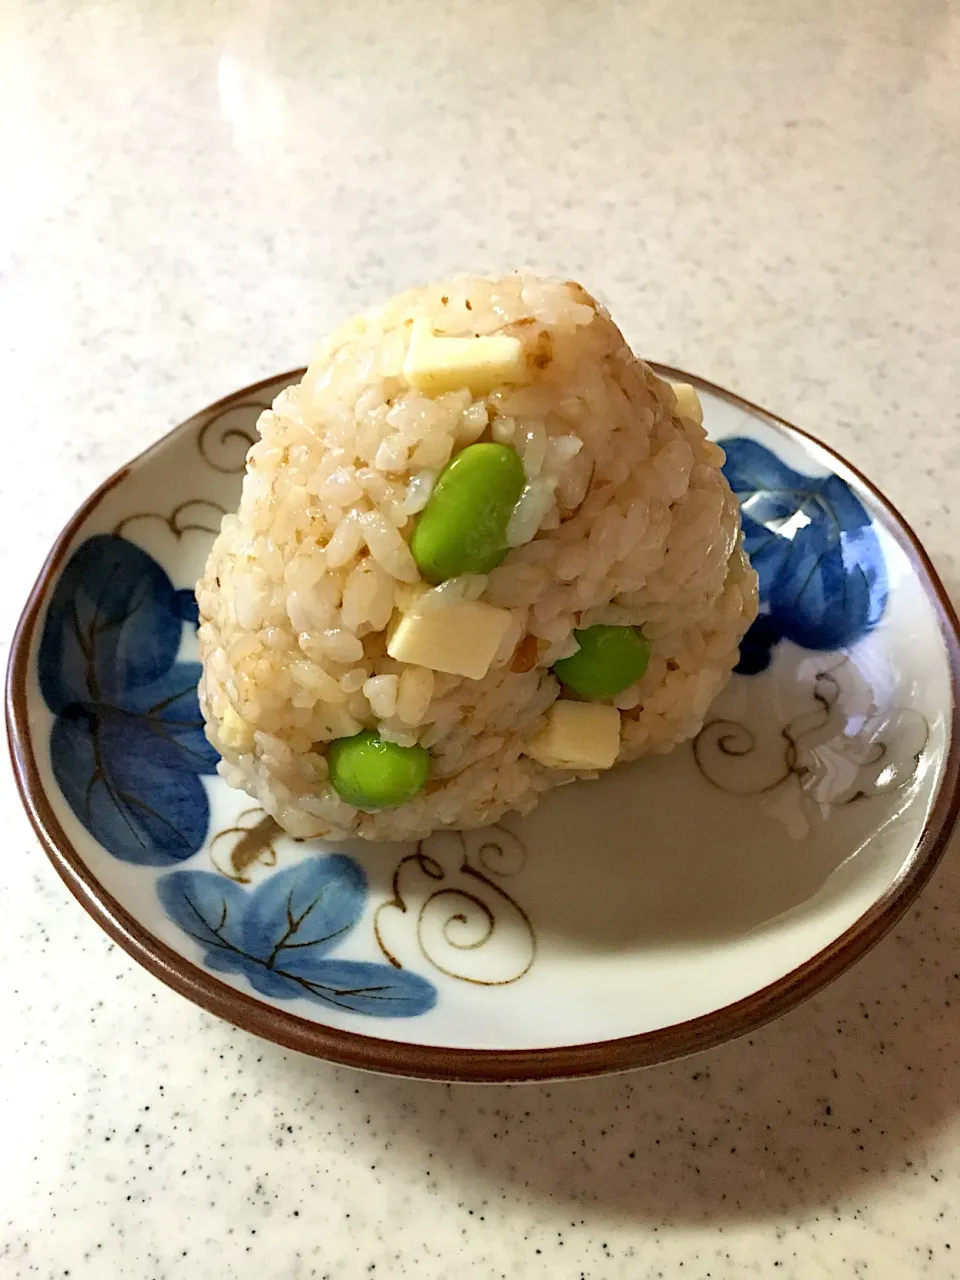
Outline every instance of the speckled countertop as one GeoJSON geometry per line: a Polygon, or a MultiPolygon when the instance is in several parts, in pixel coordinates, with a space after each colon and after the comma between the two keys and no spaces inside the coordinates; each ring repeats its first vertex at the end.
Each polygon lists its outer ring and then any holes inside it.
{"type": "MultiPolygon", "coordinates": [[[[407,283],[458,268],[526,264],[581,277],[605,298],[643,353],[695,369],[823,435],[881,484],[919,531],[953,594],[960,588],[960,297],[959,7],[937,0],[638,3],[376,0],[365,3],[7,0],[0,4],[0,364],[8,409],[2,474],[4,642],[53,534],[94,484],[174,422],[236,386],[298,363],[331,321],[407,283]]],[[[824,994],[759,1034],[691,1061],[633,1076],[553,1087],[451,1088],[362,1076],[292,1055],[219,1023],[159,985],[111,945],[69,897],[40,852],[7,778],[2,783],[6,871],[0,896],[0,1275],[148,1280],[176,1277],[548,1277],[554,1278],[960,1276],[960,865],[954,849],[916,910],[874,953],[824,994]]]]}

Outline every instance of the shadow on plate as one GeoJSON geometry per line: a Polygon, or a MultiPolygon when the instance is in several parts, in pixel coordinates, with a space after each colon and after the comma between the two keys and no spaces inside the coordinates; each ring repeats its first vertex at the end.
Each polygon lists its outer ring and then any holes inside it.
{"type": "MultiPolygon", "coordinates": [[[[927,1180],[940,1174],[935,1162],[926,1167],[930,1145],[956,1113],[960,1096],[960,978],[956,960],[960,924],[960,844],[956,840],[920,906],[870,956],[821,995],[759,1032],[695,1058],[618,1077],[553,1085],[449,1086],[361,1075],[269,1049],[262,1068],[281,1090],[335,1101],[345,1123],[361,1134],[366,1118],[382,1116],[392,1135],[389,1151],[378,1159],[382,1175],[409,1182],[429,1168],[434,1179],[455,1182],[446,1198],[478,1211],[489,1201],[550,1202],[561,1211],[655,1224],[716,1224],[827,1210],[886,1175],[927,1180]]],[[[319,1143],[325,1118],[308,1107],[301,1115],[307,1141],[315,1117],[319,1143]]]]}
{"type": "Polygon", "coordinates": [[[535,828],[537,855],[531,858],[523,891],[534,905],[538,935],[592,953],[716,942],[744,936],[811,899],[849,855],[851,845],[812,838],[795,842],[778,822],[741,797],[726,795],[697,775],[690,763],[690,748],[684,744],[668,757],[653,757],[622,767],[616,775],[571,786],[550,795],[525,825],[535,828]]]}
{"type": "MultiPolygon", "coordinates": [[[[503,827],[465,833],[462,842],[455,833],[435,835],[421,847],[451,873],[465,855],[474,866],[484,863],[485,850],[523,864],[503,885],[529,916],[541,947],[594,954],[713,944],[743,938],[810,902],[846,862],[848,879],[857,875],[850,856],[874,840],[897,805],[882,797],[830,815],[828,824],[818,820],[803,837],[791,832],[775,805],[789,803],[799,812],[799,786],[769,803],[722,791],[697,772],[689,743],[667,756],[650,757],[624,766],[597,780],[580,782],[547,794],[535,812],[523,820],[507,819],[503,827]]],[[[410,847],[383,845],[374,858],[361,843],[345,846],[365,865],[374,901],[390,897],[392,873],[410,847]]],[[[433,881],[421,880],[424,895],[437,887],[433,881]]],[[[848,886],[837,881],[837,893],[848,886]]]]}

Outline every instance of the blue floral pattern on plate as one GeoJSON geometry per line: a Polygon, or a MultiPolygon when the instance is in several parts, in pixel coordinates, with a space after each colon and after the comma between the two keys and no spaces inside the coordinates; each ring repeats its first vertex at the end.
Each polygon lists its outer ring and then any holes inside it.
{"type": "MultiPolygon", "coordinates": [[[[145,867],[170,867],[201,850],[208,836],[210,809],[201,776],[215,774],[218,755],[206,740],[198,700],[199,663],[177,661],[185,622],[197,624],[194,593],[176,589],[160,564],[138,546],[118,535],[96,535],[74,552],[54,589],[39,649],[39,682],[45,702],[56,717],[50,740],[51,766],[63,796],[87,831],[116,858],[145,867]]],[[[242,975],[258,993],[277,999],[305,998],[319,1004],[382,1017],[413,1017],[434,1007],[436,988],[417,974],[380,963],[330,958],[330,953],[358,923],[368,895],[364,871],[352,857],[335,854],[311,858],[271,876],[251,893],[222,875],[200,870],[179,870],[157,881],[157,894],[168,917],[204,948],[206,968],[242,975]]]]}
{"type": "Polygon", "coordinates": [[[330,958],[330,954],[355,926],[364,909],[368,891],[363,870],[356,861],[342,853],[313,857],[271,875],[251,892],[221,875],[203,871],[180,870],[162,877],[157,888],[160,900],[169,917],[204,948],[207,968],[243,975],[257,992],[275,999],[305,998],[318,1003],[382,1017],[419,1016],[434,1006],[437,992],[429,981],[407,970],[380,963],[330,958]]]}
{"type": "Polygon", "coordinates": [[[868,634],[882,618],[888,595],[887,575],[882,549],[869,513],[845,481],[833,473],[817,478],[792,470],[771,451],[752,439],[738,437],[721,441],[727,456],[723,471],[740,503],[745,548],[759,579],[761,612],[742,643],[737,672],[754,675],[769,666],[773,647],[785,638],[809,650],[830,651],[845,649],[868,634]]]}
{"type": "MultiPolygon", "coordinates": [[[[67,528],[25,614],[12,657],[10,717],[15,766],[35,820],[63,876],[100,921],[121,921],[123,945],[191,997],[262,1034],[344,1062],[449,1078],[511,1078],[570,1073],[646,1062],[647,1049],[610,1051],[609,1042],[640,1035],[655,1059],[704,1034],[686,1019],[708,1017],[713,1042],[735,1030],[722,1009],[750,994],[765,1016],[791,1004],[782,956],[808,958],[833,870],[859,852],[836,897],[836,935],[861,920],[900,858],[916,860],[894,895],[902,907],[938,852],[933,842],[918,853],[910,822],[922,824],[949,773],[951,672],[941,641],[935,586],[897,548],[896,519],[823,451],[739,401],[704,389],[705,412],[715,438],[727,437],[728,472],[743,505],[745,533],[763,583],[763,619],[752,634],[757,671],[774,656],[766,674],[735,682],[692,751],[556,795],[495,846],[488,831],[401,849],[291,841],[263,811],[215,777],[195,700],[195,608],[191,592],[222,514],[235,508],[257,415],[292,378],[284,376],[265,389],[246,389],[190,420],[105,487],[67,528]],[[810,591],[787,592],[803,533],[819,536],[847,596],[833,616],[812,607],[810,591]],[[633,857],[638,821],[654,854],[675,849],[680,819],[694,863],[633,857]],[[866,653],[815,653],[792,642],[832,643],[865,634],[883,613],[866,653]],[[583,882],[581,849],[597,838],[594,806],[605,789],[599,863],[583,882]],[[755,948],[754,934],[776,919],[776,947],[755,948]],[[570,975],[585,955],[598,980],[571,984],[570,975]],[[824,470],[840,471],[859,501],[825,479],[824,470]],[[735,890],[745,875],[758,881],[748,903],[735,890]],[[684,966],[661,967],[665,946],[684,966]],[[629,988],[644,998],[624,1003],[616,994],[629,988]],[[751,948],[746,974],[740,939],[751,948]],[[794,545],[769,547],[773,535],[794,545]]],[[[810,584],[836,585],[816,554],[810,584]]]]}
{"type": "Polygon", "coordinates": [[[197,621],[192,593],[175,589],[167,574],[151,556],[121,536],[97,535],[84,542],[74,553],[56,584],[46,619],[39,654],[39,681],[44,700],[56,717],[49,745],[53,772],[67,802],[87,831],[114,856],[134,864],[164,866],[182,861],[203,846],[209,823],[209,804],[200,776],[215,774],[218,756],[205,737],[197,697],[200,664],[177,662],[184,621],[197,621]]]}
{"type": "MultiPolygon", "coordinates": [[[[126,862],[165,870],[200,852],[208,840],[211,813],[202,777],[216,773],[217,755],[205,738],[197,696],[200,664],[178,661],[184,625],[198,621],[192,592],[175,588],[165,569],[137,545],[116,534],[92,536],[73,553],[53,592],[40,645],[40,690],[55,719],[50,740],[51,765],[61,792],[79,820],[106,851],[126,862]]],[[[165,873],[154,880],[159,903],[170,920],[201,947],[206,969],[241,977],[258,994],[277,1001],[304,999],[313,1004],[378,1017],[410,1017],[425,1013],[436,1005],[437,991],[432,982],[394,962],[339,958],[334,953],[357,927],[367,905],[367,881],[359,861],[342,853],[323,853],[270,873],[252,889],[208,869],[188,868],[165,873]]],[[[887,579],[882,552],[868,512],[836,474],[817,479],[792,470],[768,449],[749,438],[727,439],[725,473],[741,505],[745,547],[759,575],[762,613],[742,644],[739,671],[752,674],[768,667],[773,647],[783,638],[813,650],[836,650],[850,645],[874,628],[886,607],[887,579]]]]}

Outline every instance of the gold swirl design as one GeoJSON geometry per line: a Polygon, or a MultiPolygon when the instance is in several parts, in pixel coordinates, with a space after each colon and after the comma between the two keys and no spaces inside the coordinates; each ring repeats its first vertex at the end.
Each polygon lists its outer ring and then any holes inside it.
{"type": "Polygon", "coordinates": [[[235,825],[222,829],[212,839],[209,846],[210,858],[216,870],[236,883],[247,884],[251,881],[249,869],[258,863],[268,867],[276,865],[277,857],[274,841],[282,832],[275,820],[256,806],[245,810],[239,814],[235,825]],[[214,852],[231,836],[237,837],[225,852],[214,852]],[[261,819],[252,826],[244,826],[244,820],[261,813],[261,819]]]}
{"type": "Polygon", "coordinates": [[[256,437],[254,432],[227,419],[233,419],[235,415],[257,415],[271,407],[268,402],[252,399],[232,403],[217,411],[200,429],[197,436],[197,448],[204,461],[214,470],[223,474],[238,474],[244,470],[248,450],[254,444],[256,437]]]}
{"type": "Polygon", "coordinates": [[[930,738],[930,726],[926,719],[913,709],[906,708],[897,710],[894,726],[904,737],[914,732],[919,744],[915,751],[907,753],[906,758],[898,761],[893,755],[890,742],[878,740],[872,744],[871,751],[861,762],[861,781],[856,791],[849,795],[844,802],[848,804],[901,790],[912,782],[919,770],[922,757],[930,738]]]}
{"type": "MultiPolygon", "coordinates": [[[[429,893],[423,900],[416,915],[415,936],[420,954],[435,970],[451,978],[479,986],[505,986],[519,981],[531,968],[536,958],[537,944],[532,922],[523,908],[492,877],[517,875],[526,861],[526,848],[514,834],[497,826],[478,849],[474,866],[462,833],[453,833],[460,844],[459,864],[452,875],[465,878],[466,884],[445,884],[429,893]],[[458,955],[481,952],[506,930],[505,918],[519,926],[522,943],[509,971],[505,975],[484,977],[455,962],[458,955]]],[[[387,960],[398,969],[404,967],[384,936],[384,913],[393,910],[405,915],[411,910],[402,883],[412,872],[438,884],[448,880],[448,873],[440,861],[425,851],[426,840],[420,842],[415,853],[403,857],[395,868],[392,880],[392,895],[377,908],[374,918],[374,932],[379,948],[387,960]]]]}
{"type": "MultiPolygon", "coordinates": [[[[445,899],[452,900],[443,909],[455,908],[450,915],[443,918],[441,929],[443,939],[451,947],[458,950],[476,950],[488,942],[495,927],[495,916],[489,906],[480,898],[463,890],[451,888],[437,891],[428,898],[421,909],[420,918],[421,923],[429,908],[445,899]],[[481,916],[481,933],[471,941],[463,931],[471,929],[476,921],[465,913],[471,906],[477,908],[481,916]],[[456,926],[462,927],[455,931],[456,926]]],[[[435,967],[453,976],[457,976],[435,960],[431,960],[435,967]]]]}
{"type": "Polygon", "coordinates": [[[477,851],[477,861],[482,869],[496,875],[509,877],[519,873],[526,863],[527,851],[523,843],[516,835],[502,827],[495,827],[497,834],[495,839],[486,838],[477,851]]]}
{"type": "MultiPolygon", "coordinates": [[[[760,795],[775,792],[791,778],[797,778],[801,786],[813,780],[813,768],[803,760],[806,741],[818,742],[829,725],[840,698],[841,685],[835,673],[848,662],[844,659],[833,668],[816,673],[811,692],[813,707],[781,727],[779,734],[783,744],[779,766],[772,780],[750,781],[746,773],[738,779],[722,764],[726,760],[759,762],[765,758],[755,733],[746,725],[738,721],[720,718],[707,722],[692,743],[694,758],[702,776],[719,789],[737,795],[760,795]]],[[[839,802],[846,805],[858,800],[899,790],[908,785],[916,775],[929,738],[929,723],[917,712],[908,708],[897,708],[885,721],[883,732],[888,736],[878,736],[867,744],[855,764],[857,783],[839,802]],[[898,732],[903,739],[915,738],[920,744],[899,764],[893,757],[894,742],[889,740],[898,732]],[[877,774],[871,783],[870,773],[877,774]]]]}
{"type": "Polygon", "coordinates": [[[124,518],[112,530],[113,536],[122,536],[127,527],[137,521],[159,521],[166,526],[179,542],[187,532],[202,532],[215,536],[219,530],[220,519],[226,514],[225,508],[219,503],[206,499],[189,499],[175,506],[168,516],[153,512],[138,512],[124,518]]]}

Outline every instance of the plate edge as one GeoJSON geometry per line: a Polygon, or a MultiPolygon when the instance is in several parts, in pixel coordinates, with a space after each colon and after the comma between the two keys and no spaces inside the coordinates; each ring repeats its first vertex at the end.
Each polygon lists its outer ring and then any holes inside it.
{"type": "Polygon", "coordinates": [[[477,1050],[389,1040],[328,1027],[262,1003],[216,979],[154,937],[98,884],[71,844],[46,798],[33,752],[27,707],[28,664],[36,625],[50,581],[82,525],[109,492],[152,451],[196,421],[285,378],[296,381],[303,369],[277,374],[229,394],[182,422],[108,478],[77,510],[58,535],[30,593],[13,637],[7,666],[5,712],[9,748],[18,792],[40,843],[73,896],[114,941],[157,978],[210,1013],[288,1048],[343,1065],[380,1073],[447,1082],[494,1083],[542,1082],[617,1073],[680,1058],[749,1033],[817,993],[863,956],[895,925],[928,881],[943,854],[960,813],[960,620],[930,558],[903,515],[862,472],[817,437],[718,385],[674,367],[648,361],[658,375],[692,384],[817,447],[862,485],[886,519],[890,532],[915,568],[934,604],[951,672],[950,740],[943,778],[913,854],[879,899],[834,941],[786,975],[747,997],[697,1018],[633,1036],[543,1049],[477,1050]]]}

